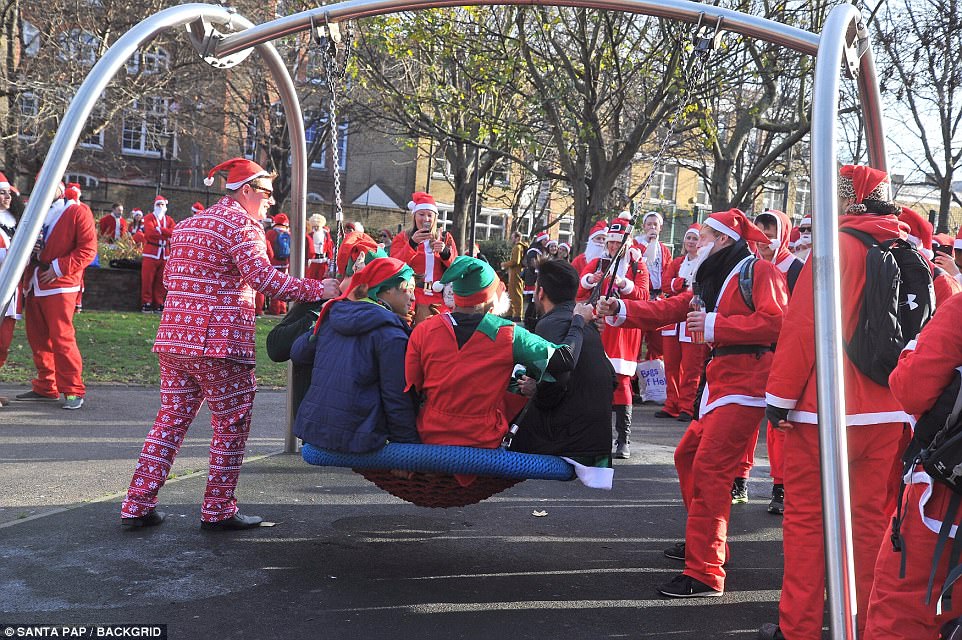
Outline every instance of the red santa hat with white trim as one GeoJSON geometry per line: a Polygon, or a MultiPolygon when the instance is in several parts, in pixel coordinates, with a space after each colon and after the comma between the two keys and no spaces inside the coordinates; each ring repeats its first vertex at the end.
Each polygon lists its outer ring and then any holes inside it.
{"type": "Polygon", "coordinates": [[[205,208],[203,204],[198,201],[194,203],[191,207],[192,214],[197,214],[205,210],[205,208]]]}
{"type": "Polygon", "coordinates": [[[546,246],[550,239],[549,235],[546,231],[542,231],[537,234],[534,238],[534,242],[540,242],[541,244],[546,246]]]}
{"type": "Polygon", "coordinates": [[[169,203],[168,199],[164,196],[162,195],[158,195],[155,197],[154,204],[155,207],[160,204],[167,206],[169,203]]]}
{"type": "Polygon", "coordinates": [[[588,239],[590,240],[600,235],[606,235],[608,228],[608,224],[606,220],[603,219],[596,222],[592,228],[589,234],[588,239]]]}
{"type": "Polygon", "coordinates": [[[559,250],[563,248],[570,252],[571,250],[571,246],[569,243],[565,242],[561,242],[559,245],[559,250]]]}
{"type": "Polygon", "coordinates": [[[645,213],[642,219],[642,225],[650,217],[655,217],[658,221],[661,226],[664,222],[663,216],[659,212],[655,211],[650,211],[645,213]]]}
{"type": "Polygon", "coordinates": [[[143,217],[143,211],[139,208],[133,208],[131,211],[131,216],[134,217],[139,216],[143,217]]]}
{"type": "Polygon", "coordinates": [[[425,192],[417,192],[412,193],[411,200],[408,204],[408,209],[413,213],[423,210],[430,210],[437,214],[438,210],[434,197],[425,192]]]}
{"type": "Polygon", "coordinates": [[[64,193],[64,198],[67,200],[71,200],[79,203],[82,193],[79,183],[68,183],[65,188],[64,193]]]}
{"type": "Polygon", "coordinates": [[[703,224],[737,241],[743,239],[747,242],[759,242],[765,244],[769,244],[769,239],[740,209],[735,208],[722,212],[714,212],[705,220],[703,224]]]}
{"type": "Polygon", "coordinates": [[[901,212],[898,217],[900,222],[908,226],[908,240],[917,247],[920,252],[930,260],[935,256],[932,250],[933,228],[930,222],[920,214],[914,210],[908,207],[901,207],[901,212]]]}
{"type": "Polygon", "coordinates": [[[270,175],[270,173],[253,161],[243,158],[233,158],[215,166],[209,171],[208,175],[204,180],[205,186],[212,186],[214,182],[214,177],[217,172],[222,171],[227,171],[226,188],[229,190],[235,190],[257,178],[270,175]]]}
{"type": "Polygon", "coordinates": [[[5,175],[0,171],[0,189],[11,189],[11,184],[5,175]]]}
{"type": "Polygon", "coordinates": [[[690,235],[694,235],[697,240],[700,236],[700,232],[701,226],[698,222],[692,223],[686,231],[683,237],[683,240],[687,238],[690,235]]]}

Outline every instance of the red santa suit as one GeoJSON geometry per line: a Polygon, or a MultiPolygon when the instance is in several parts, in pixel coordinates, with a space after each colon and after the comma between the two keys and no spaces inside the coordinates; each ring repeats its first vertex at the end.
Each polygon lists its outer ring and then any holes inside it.
{"type": "Polygon", "coordinates": [[[310,245],[314,248],[308,257],[307,277],[315,279],[322,279],[327,274],[330,263],[334,256],[334,245],[330,230],[327,226],[325,226],[326,221],[323,216],[320,216],[320,224],[318,230],[309,233],[308,235],[311,239],[310,245]]]}
{"type": "MultiPolygon", "coordinates": [[[[667,400],[662,410],[667,416],[678,417],[682,412],[691,417],[695,413],[693,408],[698,385],[708,353],[707,344],[693,342],[687,331],[686,323],[682,321],[671,325],[661,331],[663,348],[667,389],[667,400]]],[[[695,261],[684,255],[671,261],[667,274],[667,287],[663,287],[663,294],[667,297],[679,294],[689,289],[696,265],[695,261]]],[[[693,233],[697,239],[699,225],[693,224],[686,233],[686,237],[693,233]]]]}
{"type": "Polygon", "coordinates": [[[155,199],[154,211],[143,218],[143,244],[141,274],[141,305],[149,305],[158,310],[163,308],[166,292],[163,283],[163,274],[168,254],[168,246],[175,224],[172,218],[166,214],[168,201],[162,196],[158,195],[155,199]]]}
{"type": "MultiPolygon", "coordinates": [[[[903,508],[904,519],[900,528],[907,560],[904,578],[900,578],[901,553],[895,551],[890,543],[891,526],[884,536],[875,567],[874,581],[867,611],[866,638],[911,640],[938,639],[941,625],[959,615],[957,608],[937,614],[936,606],[937,596],[949,570],[951,540],[947,546],[936,570],[933,594],[929,606],[925,602],[936,542],[953,491],[946,485],[936,482],[919,466],[907,477],[903,508]]],[[[890,391],[905,411],[917,417],[929,410],[953,377],[955,368],[962,364],[962,337],[958,330],[962,317],[962,297],[953,297],[943,305],[922,330],[917,341],[909,342],[889,380],[890,391]]],[[[958,535],[957,527],[952,527],[951,537],[958,535]]]]}
{"type": "Polygon", "coordinates": [[[55,399],[60,394],[83,397],[86,393],[82,377],[82,357],[76,341],[73,317],[82,285],[84,270],[93,260],[97,251],[97,234],[92,211],[78,200],[78,193],[68,188],[65,199],[56,201],[48,211],[42,229],[43,247],[36,259],[32,259],[23,275],[25,327],[38,375],[32,382],[32,388],[35,393],[55,399]],[[58,277],[48,284],[41,281],[40,274],[50,268],[58,277]]]}
{"type": "Polygon", "coordinates": [[[101,218],[99,222],[99,233],[100,237],[110,240],[117,240],[127,234],[128,223],[122,216],[116,216],[111,213],[101,218]]]}
{"type": "MultiPolygon", "coordinates": [[[[284,258],[277,257],[274,247],[282,233],[286,233],[290,235],[288,216],[282,212],[273,217],[274,224],[265,234],[268,258],[272,265],[279,271],[285,273],[289,273],[290,261],[290,257],[284,258]]],[[[287,313],[287,303],[282,300],[272,298],[269,307],[269,313],[276,315],[282,315],[287,313]]]]}
{"type": "MultiPolygon", "coordinates": [[[[668,281],[668,270],[672,260],[671,249],[656,238],[650,241],[643,234],[635,237],[635,242],[642,248],[645,262],[649,272],[649,287],[651,299],[657,299],[662,295],[664,286],[668,281]]],[[[662,358],[663,352],[661,330],[647,331],[644,337],[646,347],[646,358],[650,360],[662,358]]],[[[662,215],[653,211],[645,214],[643,221],[653,215],[663,222],[662,215]]]]}
{"type": "MultiPolygon", "coordinates": [[[[642,336],[642,332],[638,329],[623,327],[611,327],[602,332],[601,337],[605,352],[616,373],[617,384],[612,401],[613,405],[632,405],[632,398],[630,379],[636,373],[642,336]]],[[[649,274],[636,249],[632,248],[626,251],[615,276],[615,286],[611,295],[628,300],[648,300],[648,284],[649,274]]],[[[594,275],[600,268],[601,259],[594,259],[586,265],[585,269],[581,274],[577,300],[582,301],[588,300],[595,288],[601,286],[601,296],[607,296],[611,279],[606,275],[600,283],[590,283],[587,276],[594,275]]],[[[623,237],[624,229],[622,221],[614,221],[610,227],[608,239],[620,241],[623,237]]]]}
{"type": "MultiPolygon", "coordinates": [[[[810,260],[801,272],[786,316],[767,387],[767,404],[789,410],[787,419],[793,426],[785,435],[784,474],[786,505],[783,524],[784,572],[778,624],[786,638],[816,639],[821,637],[825,584],[815,357],[814,311],[812,269],[810,260]]],[[[903,423],[911,420],[888,388],[878,385],[858,370],[848,357],[843,357],[854,555],[859,636],[864,637],[865,614],[873,578],[875,561],[890,514],[886,507],[892,490],[888,485],[893,462],[897,458],[903,423]]],[[[857,323],[863,295],[867,249],[859,239],[843,232],[839,234],[843,336],[850,341],[857,323]]],[[[854,197],[859,204],[870,193],[875,200],[888,200],[887,175],[872,168],[846,166],[840,170],[839,197],[854,197]]],[[[838,225],[866,232],[880,242],[906,236],[895,215],[843,215],[838,225]]]]}
{"type": "Polygon", "coordinates": [[[902,207],[902,212],[899,216],[899,220],[907,226],[908,241],[915,245],[928,262],[933,276],[933,282],[937,308],[949,298],[962,290],[962,284],[932,262],[935,255],[932,249],[933,241],[933,229],[931,224],[919,213],[908,207],[902,207]]]}
{"type": "MultiPolygon", "coordinates": [[[[725,276],[715,306],[709,309],[705,321],[704,340],[713,347],[713,356],[706,367],[706,382],[698,402],[699,416],[690,425],[675,450],[675,464],[687,513],[684,574],[717,591],[724,591],[727,531],[731,505],[731,481],[743,459],[747,442],[755,438],[765,405],[764,389],[773,356],[771,346],[779,336],[787,295],[784,279],[770,263],[759,261],[755,264],[752,286],[753,312],[746,303],[739,288],[738,274],[743,263],[753,258],[743,244],[744,255],[725,276]]],[[[667,323],[686,321],[692,296],[689,290],[673,296],[649,302],[622,301],[620,314],[607,323],[652,330],[667,323]]],[[[731,237],[753,241],[764,235],[738,210],[714,213],[703,223],[731,237]]]]}
{"type": "MultiPolygon", "coordinates": [[[[179,223],[170,240],[170,256],[163,280],[169,292],[152,351],[158,354],[161,377],[161,408],[147,437],[122,507],[122,518],[143,517],[155,509],[158,491],[163,485],[189,427],[201,404],[206,400],[210,410],[212,430],[208,479],[201,512],[202,521],[215,522],[231,518],[237,511],[235,491],[250,425],[252,406],[256,390],[254,289],[281,299],[309,302],[321,299],[323,288],[319,281],[294,278],[275,269],[268,260],[263,226],[234,199],[226,195],[210,208],[179,223]]],[[[218,166],[210,173],[229,167],[227,188],[234,191],[250,181],[270,174],[251,161],[238,158],[218,166]]]]}
{"type": "Polygon", "coordinates": [[[603,219],[596,222],[589,233],[588,240],[586,244],[586,251],[574,257],[571,261],[572,265],[579,274],[583,273],[588,262],[604,255],[606,251],[605,244],[605,240],[608,228],[608,222],[603,219]]]}
{"type": "MultiPolygon", "coordinates": [[[[446,249],[438,254],[431,247],[432,240],[426,240],[414,246],[410,238],[418,229],[409,229],[397,234],[391,244],[390,256],[404,261],[414,269],[416,282],[418,286],[415,292],[415,304],[428,306],[433,305],[443,305],[442,295],[432,289],[433,282],[440,281],[442,274],[458,255],[457,247],[451,234],[440,229],[437,236],[444,244],[446,249]]],[[[412,194],[417,197],[418,202],[412,201],[408,206],[412,213],[424,209],[433,210],[437,215],[437,205],[429,194],[412,194]]]]}
{"type": "MultiPolygon", "coordinates": [[[[12,341],[16,321],[19,317],[19,310],[20,299],[18,287],[9,301],[5,303],[0,302],[0,368],[4,365],[7,359],[12,341]]],[[[9,212],[4,210],[0,212],[0,266],[4,262],[12,239],[8,232],[14,230],[17,222],[9,212]]],[[[7,180],[0,172],[0,185],[7,180]]],[[[0,187],[9,189],[9,183],[0,187]]]]}

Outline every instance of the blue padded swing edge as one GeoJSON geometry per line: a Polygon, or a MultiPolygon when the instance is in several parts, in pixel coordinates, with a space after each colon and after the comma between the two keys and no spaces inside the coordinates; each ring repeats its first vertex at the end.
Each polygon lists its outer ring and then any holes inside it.
{"type": "Polygon", "coordinates": [[[481,449],[459,446],[389,443],[377,451],[366,453],[342,453],[316,447],[305,442],[302,448],[302,458],[311,465],[345,467],[363,469],[398,469],[424,473],[480,475],[519,479],[572,480],[575,476],[573,467],[559,457],[546,455],[517,453],[501,449],[481,449]]]}

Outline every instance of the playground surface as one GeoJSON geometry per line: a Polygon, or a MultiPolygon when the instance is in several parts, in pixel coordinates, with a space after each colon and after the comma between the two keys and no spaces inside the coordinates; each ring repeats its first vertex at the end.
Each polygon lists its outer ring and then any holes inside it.
{"type": "MultiPolygon", "coordinates": [[[[458,509],[423,509],[385,494],[349,470],[312,468],[295,455],[282,454],[284,392],[259,392],[250,444],[238,492],[242,512],[259,515],[277,525],[239,532],[201,532],[198,508],[206,476],[207,414],[203,409],[174,467],[175,478],[161,491],[161,508],[170,515],[160,528],[129,531],[119,527],[119,502],[159,400],[155,388],[96,385],[82,411],[63,411],[57,403],[16,403],[0,410],[0,624],[166,624],[168,638],[372,638],[397,637],[486,639],[550,637],[607,638],[754,638],[760,624],[776,620],[781,570],[781,519],[766,512],[770,487],[764,457],[753,472],[750,504],[734,506],[727,594],[717,599],[665,600],[654,589],[682,569],[682,564],[664,557],[661,551],[683,537],[684,515],[672,462],[672,449],[685,428],[680,422],[653,419],[656,405],[636,406],[631,459],[617,464],[613,491],[590,490],[575,482],[527,481],[480,504],[458,509]]],[[[0,385],[1,395],[12,395],[24,389],[0,385]]]]}

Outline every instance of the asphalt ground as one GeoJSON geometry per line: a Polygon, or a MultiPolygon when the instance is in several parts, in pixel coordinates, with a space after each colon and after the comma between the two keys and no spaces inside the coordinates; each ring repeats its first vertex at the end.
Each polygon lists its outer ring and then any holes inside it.
{"type": "MultiPolygon", "coordinates": [[[[159,401],[157,389],[101,385],[90,389],[84,409],[64,412],[58,404],[16,403],[0,411],[0,624],[167,624],[168,638],[480,638],[754,638],[760,624],[776,620],[781,574],[780,518],[766,513],[770,484],[763,456],[753,472],[750,504],[733,506],[726,594],[716,599],[665,600],[654,589],[681,571],[683,564],[664,558],[661,551],[684,537],[684,516],[671,455],[685,425],[653,418],[657,405],[635,406],[631,460],[617,462],[613,491],[589,490],[575,482],[526,481],[480,504],[456,509],[427,509],[405,504],[345,469],[321,469],[282,452],[284,392],[258,392],[251,438],[238,492],[243,513],[258,514],[277,525],[240,532],[204,532],[199,529],[199,505],[204,486],[209,429],[205,410],[197,419],[160,497],[169,519],[156,529],[129,531],[119,527],[119,503],[159,401]]],[[[0,395],[12,395],[25,389],[0,386],[0,395]]]]}

